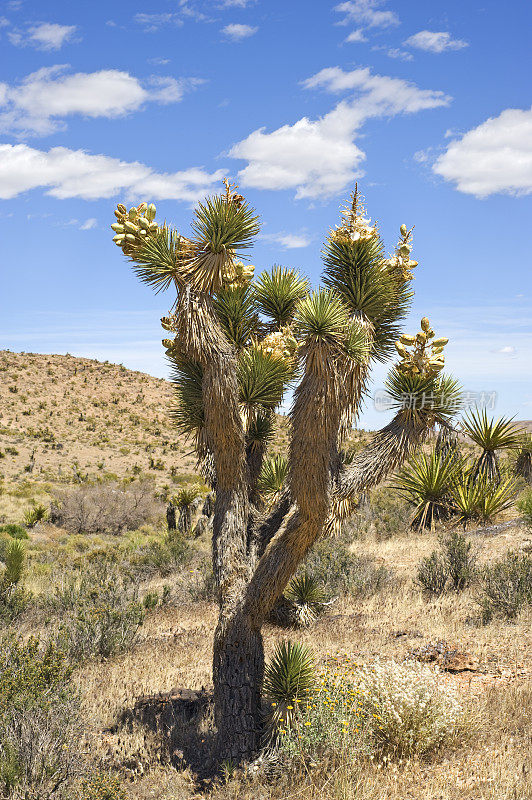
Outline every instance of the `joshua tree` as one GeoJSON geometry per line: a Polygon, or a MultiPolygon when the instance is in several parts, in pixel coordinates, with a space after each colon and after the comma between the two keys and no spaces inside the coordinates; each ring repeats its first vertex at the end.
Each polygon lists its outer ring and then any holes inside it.
{"type": "Polygon", "coordinates": [[[379,482],[406,459],[435,425],[447,425],[459,390],[452,380],[442,376],[444,339],[435,339],[426,317],[416,337],[401,336],[401,323],[410,304],[412,271],[418,263],[410,259],[412,234],[403,224],[395,254],[387,259],[377,229],[367,218],[356,188],[337,225],[327,235],[323,250],[323,287],[311,292],[307,282],[293,270],[276,267],[252,282],[253,268],[241,261],[259,230],[257,215],[226,180],[224,193],[197,205],[190,236],[182,236],[165,224],[155,223],[156,206],[143,204],[128,211],[121,203],[115,211],[114,240],[130,260],[138,277],[156,291],[172,289],[177,293],[170,313],[161,323],[174,337],[162,341],[173,367],[177,399],[172,412],[177,426],[192,437],[204,475],[216,493],[213,526],[213,566],[219,601],[219,619],[215,634],[213,662],[215,713],[220,757],[237,762],[252,755],[260,746],[262,727],[261,694],[264,666],[261,626],[307,553],[329,522],[332,508],[346,498],[354,503],[361,493],[379,482]],[[396,415],[348,465],[341,452],[366,391],[371,362],[388,360],[397,348],[402,360],[390,372],[387,387],[396,415]],[[274,413],[289,385],[294,385],[286,485],[272,504],[264,502],[257,482],[275,425],[274,413]]]}

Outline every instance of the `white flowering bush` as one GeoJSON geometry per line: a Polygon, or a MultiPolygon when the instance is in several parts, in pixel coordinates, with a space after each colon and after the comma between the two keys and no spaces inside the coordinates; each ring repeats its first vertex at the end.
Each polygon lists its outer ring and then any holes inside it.
{"type": "Polygon", "coordinates": [[[280,750],[292,759],[317,762],[325,759],[347,763],[376,751],[388,759],[395,756],[404,757],[425,753],[438,747],[451,738],[457,731],[461,716],[461,707],[452,690],[443,684],[441,675],[431,667],[417,662],[384,662],[362,667],[347,655],[328,656],[312,688],[287,706],[288,711],[277,716],[277,739],[280,750]]]}
{"type": "Polygon", "coordinates": [[[373,738],[379,748],[398,755],[420,754],[436,748],[455,733],[461,714],[461,707],[451,689],[442,685],[439,674],[426,665],[415,662],[398,663],[390,661],[360,668],[358,672],[358,697],[362,714],[371,730],[373,738]]]}

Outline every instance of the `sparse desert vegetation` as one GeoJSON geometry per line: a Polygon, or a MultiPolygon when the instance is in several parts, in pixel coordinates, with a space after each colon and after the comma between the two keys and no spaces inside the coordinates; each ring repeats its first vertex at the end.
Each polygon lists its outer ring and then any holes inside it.
{"type": "Polygon", "coordinates": [[[362,213],[356,193],[327,242],[326,289],[313,293],[294,271],[277,268],[260,276],[254,293],[250,270],[233,257],[253,232],[253,218],[242,197],[227,183],[225,195],[196,212],[196,239],[184,241],[154,222],[155,207],[116,208],[115,242],[135,259],[140,277],[154,286],[177,285],[177,312],[162,323],[176,337],[164,343],[174,364],[174,386],[118,366],[65,356],[1,353],[0,626],[0,795],[7,800],[237,800],[347,800],[525,800],[531,798],[532,560],[529,442],[520,425],[474,413],[460,417],[458,384],[442,375],[445,337],[436,338],[426,317],[416,335],[396,334],[410,298],[411,234],[403,225],[395,256],[384,261],[378,233],[362,213]],[[351,430],[371,354],[389,357],[395,348],[400,357],[387,386],[397,405],[392,423],[376,434],[351,430]],[[275,414],[286,387],[301,380],[288,417],[275,414]],[[399,401],[407,394],[436,396],[435,404],[404,408],[399,401]],[[370,285],[369,298],[354,289],[370,285]]]}

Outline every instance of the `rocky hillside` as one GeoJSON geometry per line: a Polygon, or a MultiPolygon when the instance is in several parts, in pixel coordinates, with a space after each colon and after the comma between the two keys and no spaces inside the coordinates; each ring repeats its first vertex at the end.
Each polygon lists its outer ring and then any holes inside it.
{"type": "Polygon", "coordinates": [[[167,415],[171,389],[168,382],[118,365],[78,357],[0,351],[0,474],[6,487],[26,479],[32,482],[67,483],[88,477],[116,475],[120,478],[140,473],[153,475],[158,486],[192,477],[195,469],[195,460],[186,442],[176,432],[167,415]]]}

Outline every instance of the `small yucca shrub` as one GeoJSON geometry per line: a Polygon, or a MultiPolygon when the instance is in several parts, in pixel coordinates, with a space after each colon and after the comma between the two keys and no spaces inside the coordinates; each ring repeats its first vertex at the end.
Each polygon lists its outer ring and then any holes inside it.
{"type": "Polygon", "coordinates": [[[361,668],[358,674],[358,686],[360,707],[378,749],[397,756],[408,756],[425,753],[438,747],[455,733],[459,721],[461,709],[459,703],[451,690],[441,685],[437,674],[430,667],[416,662],[406,663],[390,661],[361,668]]]}
{"type": "Polygon", "coordinates": [[[289,727],[292,723],[294,718],[296,705],[312,691],[316,678],[316,673],[314,659],[309,649],[302,644],[286,641],[279,644],[270,662],[266,667],[263,688],[264,696],[269,703],[270,709],[268,713],[268,728],[273,731],[279,724],[289,727]]]}
{"type": "Polygon", "coordinates": [[[311,625],[324,610],[326,606],[326,595],[319,582],[312,576],[305,572],[304,574],[294,577],[291,581],[285,593],[287,598],[292,603],[297,623],[302,626],[306,626],[311,625]]]}

